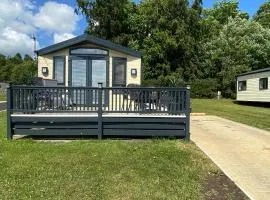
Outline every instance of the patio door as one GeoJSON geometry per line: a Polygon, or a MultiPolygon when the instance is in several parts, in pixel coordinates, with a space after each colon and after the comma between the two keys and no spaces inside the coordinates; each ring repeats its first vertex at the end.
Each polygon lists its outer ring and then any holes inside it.
{"type": "MultiPolygon", "coordinates": [[[[102,83],[103,87],[107,87],[108,85],[108,81],[107,62],[106,60],[102,60],[92,59],[91,62],[91,68],[92,70],[90,74],[91,86],[94,87],[98,87],[98,83],[102,83]]],[[[107,99],[108,95],[103,91],[102,96],[102,103],[105,104],[105,102],[108,98],[107,99]]],[[[97,98],[92,98],[92,102],[93,104],[97,104],[98,102],[97,98]]],[[[97,95],[95,95],[95,91],[93,91],[93,96],[97,97],[97,95]]]]}
{"type": "MultiPolygon", "coordinates": [[[[103,83],[103,87],[107,87],[109,82],[108,79],[108,63],[106,58],[79,57],[75,57],[71,59],[70,68],[70,85],[76,87],[98,87],[98,83],[103,83]]],[[[73,95],[73,102],[76,104],[80,104],[89,105],[98,104],[96,90],[84,90],[77,92],[79,91],[74,90],[73,95]]],[[[104,105],[107,101],[107,99],[108,95],[104,93],[103,92],[103,96],[102,101],[104,105]]]]}

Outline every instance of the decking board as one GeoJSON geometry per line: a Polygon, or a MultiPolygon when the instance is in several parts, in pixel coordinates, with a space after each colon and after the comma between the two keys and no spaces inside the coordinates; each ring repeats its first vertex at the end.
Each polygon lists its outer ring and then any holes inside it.
{"type": "MultiPolygon", "coordinates": [[[[11,124],[14,135],[47,136],[62,136],[66,135],[68,136],[85,135],[98,136],[99,125],[98,120],[99,118],[95,115],[75,115],[65,115],[59,114],[55,115],[47,113],[43,115],[37,114],[15,114],[11,115],[11,124]]],[[[173,116],[139,115],[126,115],[123,114],[119,115],[103,115],[101,120],[102,134],[104,136],[181,136],[185,137],[186,123],[184,116],[173,116]]]]}

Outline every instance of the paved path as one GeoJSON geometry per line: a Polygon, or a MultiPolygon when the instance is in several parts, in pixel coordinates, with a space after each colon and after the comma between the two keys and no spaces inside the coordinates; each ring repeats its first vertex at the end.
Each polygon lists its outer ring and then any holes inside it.
{"type": "Polygon", "coordinates": [[[0,102],[0,111],[5,110],[6,110],[6,102],[0,102]]]}
{"type": "Polygon", "coordinates": [[[192,116],[191,121],[191,138],[235,183],[252,199],[259,200],[270,200],[270,132],[262,130],[214,116],[192,116]]]}

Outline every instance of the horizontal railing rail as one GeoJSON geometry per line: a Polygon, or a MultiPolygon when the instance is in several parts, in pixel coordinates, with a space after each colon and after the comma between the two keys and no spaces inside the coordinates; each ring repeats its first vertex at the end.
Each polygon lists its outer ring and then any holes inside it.
{"type": "Polygon", "coordinates": [[[12,86],[9,88],[10,96],[10,111],[13,113],[17,112],[26,113],[46,113],[69,112],[81,112],[98,113],[99,110],[103,113],[122,113],[163,114],[176,115],[185,114],[187,109],[189,106],[188,92],[190,91],[186,88],[171,88],[131,87],[99,87],[67,87],[63,86],[55,87],[29,86],[12,86]]]}

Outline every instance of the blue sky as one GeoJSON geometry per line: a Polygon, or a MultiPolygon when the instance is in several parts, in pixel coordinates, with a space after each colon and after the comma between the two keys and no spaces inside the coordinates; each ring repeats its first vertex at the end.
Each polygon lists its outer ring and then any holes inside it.
{"type": "MultiPolygon", "coordinates": [[[[240,9],[244,11],[249,13],[252,17],[254,15],[260,6],[261,5],[265,2],[267,1],[265,0],[239,0],[240,9]]],[[[209,8],[211,8],[216,0],[203,0],[203,3],[204,7],[209,8]]]]}
{"type": "MultiPolygon", "coordinates": [[[[7,55],[13,55],[18,52],[25,54],[33,55],[33,41],[31,38],[34,33],[37,39],[37,49],[41,48],[76,36],[82,34],[87,26],[84,16],[78,16],[73,12],[76,4],[76,0],[4,0],[0,0],[0,53],[7,55]]],[[[256,12],[261,4],[267,0],[239,0],[241,10],[248,12],[252,17],[256,12]]],[[[211,8],[216,0],[204,0],[203,3],[205,8],[211,8]]],[[[134,1],[139,2],[139,0],[134,1]]]]}

